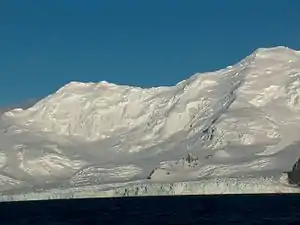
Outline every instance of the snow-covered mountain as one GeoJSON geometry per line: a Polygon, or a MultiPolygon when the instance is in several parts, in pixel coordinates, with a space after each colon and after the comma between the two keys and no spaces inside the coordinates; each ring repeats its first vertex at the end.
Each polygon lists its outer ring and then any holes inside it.
{"type": "Polygon", "coordinates": [[[98,185],[108,188],[130,184],[149,183],[157,185],[165,182],[172,183],[197,181],[220,178],[225,179],[256,179],[273,178],[276,185],[282,184],[282,172],[288,171],[300,155],[300,52],[284,47],[258,49],[240,62],[219,71],[197,74],[171,87],[157,87],[146,89],[103,82],[97,83],[88,83],[72,82],[61,88],[55,93],[43,99],[28,109],[16,109],[6,112],[1,116],[0,129],[0,191],[5,194],[18,191],[27,192],[40,188],[44,189],[57,188],[85,188],[98,185]]]}

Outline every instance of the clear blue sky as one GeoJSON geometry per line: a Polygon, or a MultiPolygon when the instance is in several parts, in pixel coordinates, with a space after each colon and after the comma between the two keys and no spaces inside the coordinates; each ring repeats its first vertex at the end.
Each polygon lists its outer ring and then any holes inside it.
{"type": "Polygon", "coordinates": [[[105,80],[116,83],[143,86],[171,85],[190,76],[194,73],[215,70],[234,63],[243,58],[259,47],[269,47],[279,45],[283,45],[300,50],[300,0],[294,0],[148,0],[20,0],[9,0],[0,2],[0,105],[13,104],[29,98],[39,98],[50,94],[69,81],[98,81],[105,80]]]}

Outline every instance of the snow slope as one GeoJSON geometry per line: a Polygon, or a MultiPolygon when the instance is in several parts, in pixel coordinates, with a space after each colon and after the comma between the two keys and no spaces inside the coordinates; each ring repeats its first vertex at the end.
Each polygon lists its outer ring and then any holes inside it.
{"type": "MultiPolygon", "coordinates": [[[[138,87],[122,86],[106,82],[94,83],[71,82],[27,109],[16,109],[3,113],[0,122],[0,190],[3,194],[22,193],[39,190],[56,189],[61,190],[114,184],[111,188],[133,182],[144,183],[148,185],[162,185],[166,183],[190,182],[212,184],[214,179],[230,181],[236,179],[256,184],[265,179],[271,179],[275,186],[285,185],[280,178],[282,173],[289,170],[300,155],[299,143],[300,119],[300,52],[284,47],[258,49],[250,55],[236,64],[219,71],[197,74],[171,87],[156,87],[144,89],[138,87]],[[212,183],[207,182],[210,178],[212,183]]],[[[201,190],[209,188],[200,185],[201,190]]]]}

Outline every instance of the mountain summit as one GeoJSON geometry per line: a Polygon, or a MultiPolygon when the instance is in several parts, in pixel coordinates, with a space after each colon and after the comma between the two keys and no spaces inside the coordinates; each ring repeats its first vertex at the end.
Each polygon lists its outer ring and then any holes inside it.
{"type": "Polygon", "coordinates": [[[213,72],[196,74],[174,86],[143,89],[138,87],[112,84],[107,82],[93,83],[72,82],[62,87],[55,93],[43,99],[27,109],[14,109],[3,114],[0,123],[0,191],[22,190],[30,190],[37,187],[46,188],[61,185],[68,187],[107,184],[113,182],[121,183],[145,180],[150,172],[159,167],[162,172],[166,167],[169,173],[161,172],[155,175],[156,180],[176,182],[186,180],[197,180],[210,177],[269,176],[289,170],[299,153],[297,144],[300,139],[299,135],[300,127],[300,52],[284,47],[258,49],[249,56],[232,66],[213,72]],[[181,168],[180,158],[190,153],[197,157],[197,165],[181,168]]]}

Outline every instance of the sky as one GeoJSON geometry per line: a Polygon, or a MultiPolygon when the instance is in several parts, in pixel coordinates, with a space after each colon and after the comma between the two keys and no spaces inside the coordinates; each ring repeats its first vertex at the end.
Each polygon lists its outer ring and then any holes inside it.
{"type": "Polygon", "coordinates": [[[0,105],[9,105],[33,98],[42,98],[54,92],[62,86],[71,81],[98,82],[103,80],[114,83],[146,87],[165,85],[173,85],[197,72],[206,72],[220,69],[237,62],[259,47],[272,47],[281,45],[300,50],[300,1],[294,0],[253,0],[249,1],[237,0],[131,0],[25,0],[10,0],[0,2],[0,105]]]}

